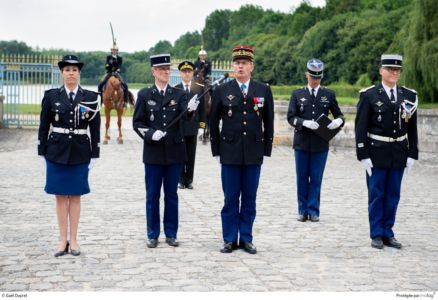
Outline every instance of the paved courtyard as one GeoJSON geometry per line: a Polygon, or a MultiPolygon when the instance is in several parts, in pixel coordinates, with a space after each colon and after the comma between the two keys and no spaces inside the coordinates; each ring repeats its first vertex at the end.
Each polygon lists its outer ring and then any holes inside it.
{"type": "Polygon", "coordinates": [[[239,250],[227,255],[218,252],[222,243],[220,215],[223,199],[220,180],[220,165],[211,157],[210,147],[199,144],[195,171],[194,190],[180,190],[180,223],[179,234],[180,248],[170,248],[161,234],[158,249],[146,248],[144,171],[141,160],[142,142],[130,128],[130,122],[125,119],[125,142],[122,146],[115,143],[115,129],[109,144],[102,146],[101,157],[89,176],[92,193],[83,197],[78,239],[83,253],[78,257],[68,256],[53,258],[58,236],[54,197],[44,193],[45,168],[36,153],[37,130],[28,130],[0,129],[0,290],[7,291],[351,291],[438,291],[438,175],[438,154],[420,153],[420,160],[405,178],[395,228],[396,236],[404,246],[402,250],[389,249],[377,250],[370,247],[365,176],[355,157],[354,149],[332,149],[329,154],[322,188],[321,219],[320,223],[296,222],[296,195],[294,163],[291,147],[275,146],[271,158],[266,158],[262,171],[257,202],[257,216],[254,227],[254,242],[258,249],[256,256],[239,250]]]}

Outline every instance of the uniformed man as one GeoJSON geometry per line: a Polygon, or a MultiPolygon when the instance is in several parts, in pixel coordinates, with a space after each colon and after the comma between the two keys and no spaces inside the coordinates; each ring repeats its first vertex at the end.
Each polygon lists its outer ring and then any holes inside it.
{"type": "MultiPolygon", "coordinates": [[[[193,189],[194,168],[197,142],[197,138],[203,134],[205,127],[205,109],[202,96],[200,100],[200,104],[195,112],[190,117],[186,116],[183,120],[183,135],[185,139],[186,149],[188,159],[183,166],[178,187],[181,189],[187,188],[188,189],[193,189]]],[[[194,65],[191,61],[183,61],[178,66],[182,80],[182,82],[174,87],[184,90],[187,95],[187,99],[191,99],[194,95],[201,96],[203,92],[203,87],[193,81],[194,65]]]]}
{"type": "Polygon", "coordinates": [[[232,51],[234,75],[236,79],[219,86],[215,89],[212,99],[212,108],[210,117],[211,135],[211,147],[213,156],[221,163],[221,171],[222,185],[225,197],[223,208],[221,212],[223,237],[224,244],[220,251],[224,253],[230,253],[239,246],[249,253],[255,254],[257,250],[253,243],[252,229],[256,214],[256,197],[263,156],[271,156],[274,130],[274,109],[272,93],[269,86],[250,79],[254,66],[254,49],[247,46],[235,46],[232,51]],[[220,130],[220,120],[222,125],[220,130]]]}
{"type": "Polygon", "coordinates": [[[293,91],[289,105],[287,117],[289,123],[295,128],[293,146],[295,150],[295,159],[297,182],[298,214],[298,221],[304,222],[307,220],[318,223],[320,214],[320,196],[323,174],[328,154],[329,147],[329,143],[313,131],[320,127],[316,120],[323,114],[327,116],[331,112],[334,119],[327,127],[331,130],[337,129],[344,124],[344,117],[338,105],[334,91],[320,85],[323,75],[324,65],[321,60],[312,58],[307,63],[307,70],[305,74],[308,84],[304,87],[293,91]]]}
{"type": "Polygon", "coordinates": [[[75,256],[81,255],[77,239],[77,232],[81,207],[80,202],[81,196],[90,192],[88,180],[89,171],[95,165],[100,153],[100,101],[97,93],[83,89],[79,84],[80,73],[84,64],[74,55],[66,55],[58,63],[64,83],[61,87],[46,91],[43,98],[38,135],[38,155],[44,159],[47,166],[45,191],[49,194],[54,194],[56,198],[56,209],[60,235],[60,243],[54,257],[63,256],[69,252],[75,256]],[[66,235],[70,232],[69,239],[66,235]]]}
{"type": "Polygon", "coordinates": [[[204,79],[205,84],[209,85],[211,78],[211,73],[212,69],[211,62],[206,59],[207,55],[207,52],[201,46],[201,49],[198,54],[198,59],[195,61],[194,66],[195,66],[194,75],[196,77],[200,77],[204,79]]]}
{"type": "Polygon", "coordinates": [[[151,70],[156,82],[151,88],[145,88],[139,91],[133,118],[133,128],[144,141],[143,154],[143,161],[145,168],[146,202],[147,235],[148,239],[147,244],[149,248],[157,248],[160,231],[160,214],[159,203],[161,187],[164,186],[164,231],[166,238],[166,243],[175,247],[179,245],[177,240],[178,220],[178,202],[177,187],[183,164],[187,158],[181,120],[179,116],[187,111],[192,112],[196,110],[199,103],[194,99],[187,101],[187,95],[183,90],[173,88],[168,84],[170,76],[170,67],[171,63],[169,53],[150,56],[151,70]]]}
{"type": "Polygon", "coordinates": [[[128,85],[123,79],[121,75],[121,69],[123,61],[122,57],[118,55],[118,46],[114,45],[111,49],[111,55],[107,55],[105,67],[107,73],[104,78],[104,79],[98,86],[98,91],[102,94],[104,86],[109,78],[113,75],[119,78],[122,84],[123,89],[124,93],[124,103],[126,107],[128,100],[128,85]]]}
{"type": "Polygon", "coordinates": [[[416,111],[418,103],[417,93],[413,90],[397,85],[402,67],[402,56],[395,54],[383,54],[381,58],[381,66],[379,70],[382,82],[376,86],[372,86],[360,92],[360,99],[357,106],[357,113],[355,122],[356,144],[357,157],[366,171],[366,175],[368,191],[368,207],[370,228],[371,246],[375,248],[382,249],[384,245],[398,249],[403,246],[395,238],[392,228],[395,222],[397,208],[400,198],[401,185],[404,169],[411,169],[418,157],[417,115],[416,111]]]}

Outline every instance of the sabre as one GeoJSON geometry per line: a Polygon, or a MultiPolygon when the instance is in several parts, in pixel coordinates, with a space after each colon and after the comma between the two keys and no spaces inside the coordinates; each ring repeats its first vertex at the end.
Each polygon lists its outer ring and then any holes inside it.
{"type": "Polygon", "coordinates": [[[115,42],[114,34],[113,29],[111,22],[109,22],[111,30],[113,43],[113,45],[114,47],[116,43],[115,42]]]}
{"type": "MultiPolygon", "coordinates": [[[[208,92],[214,87],[218,85],[222,82],[229,77],[229,73],[225,73],[217,80],[207,89],[199,96],[195,95],[190,100],[194,99],[195,98],[197,102],[198,101],[208,92]]],[[[163,132],[165,132],[173,125],[188,111],[188,106],[186,109],[179,114],[176,118],[172,120],[172,122],[167,125],[163,130],[163,132]]]]}

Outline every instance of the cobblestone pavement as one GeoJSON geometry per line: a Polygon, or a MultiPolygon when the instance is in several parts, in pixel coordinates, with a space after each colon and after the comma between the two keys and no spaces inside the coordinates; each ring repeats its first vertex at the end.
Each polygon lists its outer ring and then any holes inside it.
{"type": "Polygon", "coordinates": [[[180,190],[180,247],[174,249],[166,245],[162,234],[157,249],[146,248],[144,171],[141,161],[142,142],[129,127],[130,122],[125,119],[125,142],[122,146],[115,143],[115,129],[109,145],[102,146],[101,157],[89,176],[92,193],[83,197],[78,239],[83,253],[79,257],[67,256],[54,259],[53,254],[57,245],[58,230],[53,196],[44,193],[45,168],[36,155],[36,130],[0,129],[0,290],[9,291],[267,291],[438,291],[438,240],[437,236],[438,154],[421,153],[421,159],[404,179],[402,194],[395,227],[396,237],[404,244],[402,251],[389,248],[377,250],[370,247],[365,179],[360,164],[356,161],[353,149],[337,149],[330,151],[322,188],[321,219],[319,223],[300,223],[295,220],[297,207],[293,156],[290,147],[274,147],[272,158],[267,158],[263,166],[257,201],[257,216],[254,227],[254,242],[258,249],[257,255],[251,255],[241,250],[228,254],[220,254],[221,238],[220,212],[223,200],[220,181],[220,166],[210,155],[210,147],[199,144],[195,171],[194,190],[180,190]]]}

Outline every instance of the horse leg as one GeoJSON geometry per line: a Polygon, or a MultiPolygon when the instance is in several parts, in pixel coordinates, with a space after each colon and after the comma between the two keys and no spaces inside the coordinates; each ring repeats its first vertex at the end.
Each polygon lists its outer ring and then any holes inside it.
{"type": "Polygon", "coordinates": [[[109,130],[110,124],[110,109],[107,107],[105,107],[105,115],[106,119],[105,126],[105,134],[103,144],[108,144],[108,140],[110,140],[109,130]]]}
{"type": "Polygon", "coordinates": [[[122,123],[123,107],[119,109],[117,109],[118,120],[117,122],[119,133],[119,135],[117,139],[118,144],[123,144],[122,132],[121,129],[122,123]]]}

